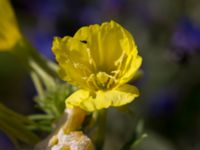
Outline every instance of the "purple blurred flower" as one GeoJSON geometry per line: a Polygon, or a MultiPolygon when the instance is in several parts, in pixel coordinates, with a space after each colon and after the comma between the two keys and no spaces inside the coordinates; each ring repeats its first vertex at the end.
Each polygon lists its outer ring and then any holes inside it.
{"type": "Polygon", "coordinates": [[[52,42],[53,38],[55,35],[55,33],[50,33],[46,32],[38,31],[37,27],[36,29],[28,29],[25,33],[29,38],[29,39],[34,46],[36,48],[46,57],[50,59],[54,59],[54,56],[51,50],[52,42]]]}
{"type": "Polygon", "coordinates": [[[200,49],[200,26],[198,26],[195,24],[190,20],[186,18],[184,18],[176,25],[175,30],[175,31],[172,36],[171,45],[173,51],[176,55],[178,57],[181,59],[183,58],[181,57],[187,57],[190,55],[197,53],[200,49]]]}
{"type": "Polygon", "coordinates": [[[23,28],[22,28],[24,33],[35,47],[44,55],[49,59],[53,59],[53,55],[51,52],[51,46],[52,40],[55,35],[56,31],[58,18],[61,16],[65,9],[64,0],[59,1],[59,2],[55,0],[46,0],[40,1],[42,0],[36,0],[32,2],[25,1],[23,0],[24,1],[19,1],[19,6],[21,6],[17,9],[23,10],[25,12],[23,16],[24,21],[23,28]],[[34,22],[31,21],[35,20],[34,21],[34,22]]]}
{"type": "Polygon", "coordinates": [[[169,88],[171,89],[165,88],[157,92],[148,100],[147,107],[147,115],[148,113],[151,117],[170,116],[174,112],[177,105],[177,100],[178,94],[177,90],[174,89],[176,88],[169,88]]]}
{"type": "Polygon", "coordinates": [[[146,26],[147,27],[148,27],[154,23],[152,22],[155,22],[157,18],[153,17],[153,15],[150,9],[148,4],[143,2],[144,1],[135,1],[133,7],[132,5],[132,10],[134,17],[137,17],[137,20],[142,22],[142,24],[146,26]]]}
{"type": "Polygon", "coordinates": [[[100,23],[101,21],[100,22],[100,17],[101,15],[99,9],[98,11],[95,7],[89,6],[85,6],[87,7],[84,7],[81,14],[79,18],[81,23],[84,24],[91,24],[100,23]]]}
{"type": "Polygon", "coordinates": [[[42,0],[44,1],[38,0],[36,0],[31,3],[26,1],[22,2],[25,3],[26,7],[29,8],[28,13],[30,13],[38,18],[44,19],[39,21],[51,21],[56,19],[56,17],[58,17],[62,12],[62,10],[64,10],[63,0],[60,0],[59,2],[56,0],[42,0]]]}
{"type": "Polygon", "coordinates": [[[80,7],[82,8],[80,13],[79,14],[80,18],[80,22],[83,24],[88,24],[101,23],[102,21],[114,19],[114,20],[118,19],[121,14],[125,11],[128,5],[126,4],[128,4],[126,0],[98,0],[100,1],[96,1],[96,3],[92,2],[92,1],[85,6],[86,7],[80,7]]]}
{"type": "Polygon", "coordinates": [[[126,0],[103,0],[102,2],[102,6],[101,6],[103,11],[104,11],[105,14],[112,16],[116,16],[120,14],[126,5],[124,4],[126,4],[126,0]]]}
{"type": "Polygon", "coordinates": [[[4,135],[1,131],[0,134],[0,149],[3,150],[15,150],[15,147],[8,138],[6,135],[5,137],[5,133],[4,135]]]}

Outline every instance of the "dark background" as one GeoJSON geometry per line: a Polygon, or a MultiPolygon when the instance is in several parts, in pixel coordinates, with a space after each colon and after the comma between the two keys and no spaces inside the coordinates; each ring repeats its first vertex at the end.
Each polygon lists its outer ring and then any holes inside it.
{"type": "MultiPolygon", "coordinates": [[[[54,60],[54,57],[51,51],[51,44],[54,36],[72,35],[82,26],[106,21],[115,20],[130,31],[133,35],[137,44],[140,54],[143,58],[142,70],[144,71],[144,75],[141,79],[134,83],[140,88],[141,96],[128,107],[135,113],[131,116],[116,110],[111,109],[109,114],[108,121],[106,149],[108,150],[117,149],[131,137],[138,120],[143,119],[145,123],[145,131],[149,136],[138,146],[138,150],[200,150],[200,54],[200,1],[196,0],[58,0],[36,0],[32,1],[22,0],[13,0],[11,1],[16,12],[18,22],[23,33],[40,52],[47,58],[54,60]]],[[[0,101],[9,107],[16,111],[27,115],[36,112],[35,104],[31,99],[36,93],[29,77],[24,68],[12,57],[8,54],[0,53],[0,101]]],[[[6,136],[0,132],[0,145],[6,150],[14,149],[6,136]]]]}

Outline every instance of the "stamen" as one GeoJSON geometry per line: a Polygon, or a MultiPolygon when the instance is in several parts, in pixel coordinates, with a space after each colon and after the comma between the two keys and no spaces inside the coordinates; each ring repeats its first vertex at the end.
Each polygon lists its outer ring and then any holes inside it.
{"type": "Polygon", "coordinates": [[[91,54],[91,52],[89,48],[86,49],[86,50],[88,54],[89,60],[90,65],[91,65],[94,72],[96,72],[97,69],[96,64],[96,63],[93,58],[91,54]]]}
{"type": "Polygon", "coordinates": [[[124,62],[126,62],[128,57],[125,52],[123,52],[120,58],[116,61],[115,60],[115,64],[117,67],[118,73],[116,70],[116,74],[114,76],[115,78],[119,78],[123,73],[125,69],[124,68],[124,64],[125,66],[124,62]]]}
{"type": "Polygon", "coordinates": [[[112,85],[115,81],[115,77],[113,77],[113,76],[108,74],[104,72],[100,72],[96,75],[97,83],[101,89],[106,89],[106,90],[110,89],[112,85]]]}
{"type": "Polygon", "coordinates": [[[91,89],[98,90],[99,88],[95,80],[95,75],[93,74],[91,74],[88,78],[86,82],[87,82],[88,87],[91,89]]]}

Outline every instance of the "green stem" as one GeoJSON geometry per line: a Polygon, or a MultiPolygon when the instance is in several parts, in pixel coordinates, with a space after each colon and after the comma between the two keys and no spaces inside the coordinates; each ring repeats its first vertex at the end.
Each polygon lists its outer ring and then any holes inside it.
{"type": "Polygon", "coordinates": [[[30,65],[32,69],[36,76],[37,74],[39,78],[43,81],[45,86],[46,86],[47,89],[53,89],[51,88],[55,87],[56,84],[54,78],[43,69],[42,66],[41,66],[36,62],[34,61],[36,60],[31,60],[29,61],[29,65],[30,65]]]}
{"type": "Polygon", "coordinates": [[[31,76],[34,76],[33,81],[35,85],[39,85],[38,84],[39,81],[43,83],[47,89],[51,89],[56,86],[55,79],[57,76],[56,70],[57,68],[55,64],[44,58],[38,53],[36,49],[32,47],[32,45],[24,38],[19,41],[15,48],[16,49],[10,52],[27,68],[30,73],[34,72],[35,74],[31,76]],[[35,78],[36,74],[40,79],[41,80],[36,80],[35,78]]]}
{"type": "Polygon", "coordinates": [[[35,72],[31,72],[31,77],[37,91],[38,95],[40,95],[40,97],[44,97],[44,90],[39,78],[35,72]]]}
{"type": "Polygon", "coordinates": [[[73,131],[75,131],[79,129],[82,125],[84,120],[85,120],[86,112],[83,110],[77,107],[72,109],[67,109],[67,121],[65,117],[64,120],[65,121],[63,125],[61,126],[63,127],[58,127],[54,134],[49,141],[49,142],[48,146],[52,146],[58,142],[58,132],[61,130],[63,130],[66,135],[73,131]]]}
{"type": "Polygon", "coordinates": [[[96,142],[95,140],[96,150],[102,150],[104,145],[106,132],[106,126],[107,114],[106,110],[101,110],[97,113],[99,113],[97,124],[98,124],[97,135],[96,142]]]}
{"type": "Polygon", "coordinates": [[[28,124],[29,125],[33,125],[34,127],[34,123],[30,120],[22,115],[19,114],[14,112],[6,107],[2,104],[0,102],[0,130],[1,130],[6,133],[9,137],[12,137],[12,140],[15,141],[19,140],[24,142],[27,143],[34,143],[38,142],[39,138],[32,132],[27,129],[28,124]]]}
{"type": "Polygon", "coordinates": [[[17,113],[3,105],[4,104],[0,103],[0,115],[5,114],[5,116],[9,116],[9,119],[15,119],[15,120],[23,122],[25,124],[33,124],[33,122],[32,121],[28,119],[24,116],[18,113],[17,113]]]}

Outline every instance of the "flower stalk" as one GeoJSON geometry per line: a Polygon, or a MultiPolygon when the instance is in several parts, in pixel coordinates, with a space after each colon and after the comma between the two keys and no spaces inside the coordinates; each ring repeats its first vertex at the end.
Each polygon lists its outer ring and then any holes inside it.
{"type": "Polygon", "coordinates": [[[42,95],[42,88],[44,89],[43,87],[44,85],[46,90],[51,89],[55,87],[56,85],[56,81],[57,77],[55,64],[52,65],[53,62],[51,62],[47,60],[40,55],[35,48],[33,48],[31,44],[24,38],[20,40],[14,48],[14,50],[10,51],[9,52],[15,56],[21,63],[22,64],[27,68],[30,73],[38,93],[42,95]]]}
{"type": "Polygon", "coordinates": [[[106,134],[106,129],[107,111],[105,110],[102,110],[98,111],[98,117],[97,124],[98,126],[97,131],[95,137],[96,135],[96,138],[94,142],[95,144],[96,150],[102,150],[104,145],[106,134]]]}
{"type": "Polygon", "coordinates": [[[67,119],[66,121],[62,126],[50,140],[48,146],[50,147],[58,143],[58,133],[62,130],[65,135],[69,134],[70,132],[75,131],[79,129],[80,129],[81,126],[85,118],[86,114],[87,113],[83,110],[77,107],[77,108],[70,109],[66,109],[67,115],[67,119]]]}

